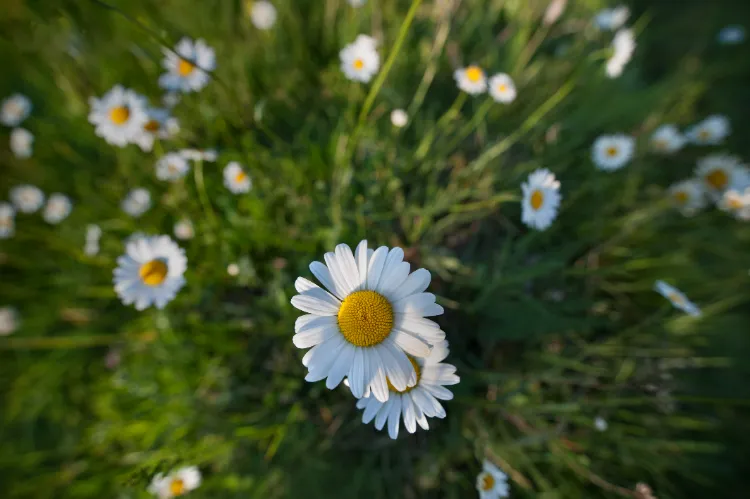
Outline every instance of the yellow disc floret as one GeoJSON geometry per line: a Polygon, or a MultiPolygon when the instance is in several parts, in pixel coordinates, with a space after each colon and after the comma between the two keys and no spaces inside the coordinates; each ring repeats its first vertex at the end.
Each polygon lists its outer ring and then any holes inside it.
{"type": "Polygon", "coordinates": [[[338,323],[341,333],[348,342],[358,347],[368,347],[376,345],[385,340],[391,332],[394,318],[391,304],[385,297],[374,291],[365,290],[353,292],[345,298],[338,312],[338,323]]]}
{"type": "Polygon", "coordinates": [[[530,203],[531,207],[535,210],[539,210],[542,206],[544,201],[544,196],[541,190],[535,190],[532,194],[530,199],[530,203]]]}
{"type": "Polygon", "coordinates": [[[142,265],[139,270],[139,275],[145,284],[151,286],[156,286],[161,284],[165,279],[168,272],[168,268],[165,262],[162,260],[154,259],[142,265]]]}

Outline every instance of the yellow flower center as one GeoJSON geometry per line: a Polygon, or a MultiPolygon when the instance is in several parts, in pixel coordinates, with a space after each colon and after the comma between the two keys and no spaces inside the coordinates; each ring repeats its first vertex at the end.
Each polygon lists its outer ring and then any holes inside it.
{"type": "Polygon", "coordinates": [[[240,171],[235,175],[234,180],[237,183],[241,183],[247,178],[247,174],[243,171],[240,171]]]}
{"type": "Polygon", "coordinates": [[[495,480],[493,476],[488,472],[484,472],[481,478],[481,489],[484,491],[488,491],[492,490],[495,484],[495,480]]]}
{"type": "Polygon", "coordinates": [[[353,63],[353,67],[357,70],[359,70],[363,69],[364,65],[364,61],[360,58],[356,58],[353,63]]]}
{"type": "Polygon", "coordinates": [[[544,196],[541,190],[535,190],[532,194],[530,200],[531,207],[535,210],[539,210],[542,206],[544,201],[544,196]]]}
{"type": "Polygon", "coordinates": [[[375,346],[383,341],[390,335],[394,320],[392,307],[390,303],[385,297],[374,291],[365,290],[354,292],[347,296],[342,303],[338,313],[338,323],[341,333],[347,341],[356,346],[363,347],[375,346]]]}
{"type": "Polygon", "coordinates": [[[503,93],[505,93],[506,92],[508,88],[506,84],[502,83],[504,84],[499,84],[497,87],[498,92],[503,93]]]}
{"type": "Polygon", "coordinates": [[[700,139],[705,140],[709,139],[711,134],[710,133],[708,130],[704,129],[703,129],[699,131],[698,136],[700,139]]]}
{"type": "Polygon", "coordinates": [[[185,77],[192,73],[195,68],[194,64],[184,59],[180,59],[178,66],[178,71],[179,75],[185,77]]]}
{"type": "Polygon", "coordinates": [[[178,496],[182,495],[186,492],[186,488],[183,479],[177,478],[171,481],[169,489],[172,496],[178,496]]]}
{"type": "Polygon", "coordinates": [[[677,305],[684,305],[685,303],[685,299],[680,295],[674,292],[669,292],[667,296],[671,302],[677,305]]]}
{"type": "Polygon", "coordinates": [[[717,189],[723,189],[728,183],[729,178],[726,172],[722,170],[718,169],[706,175],[705,178],[706,182],[714,188],[717,189]]]}
{"type": "Polygon", "coordinates": [[[151,286],[159,286],[165,279],[168,271],[168,267],[164,261],[159,259],[154,259],[142,265],[139,270],[139,276],[146,285],[151,286]]]}
{"type": "Polygon", "coordinates": [[[471,66],[466,69],[465,73],[467,78],[470,82],[475,83],[481,80],[482,76],[482,72],[480,68],[476,66],[471,66]]]}
{"type": "Polygon", "coordinates": [[[663,151],[667,149],[669,144],[668,144],[667,140],[663,139],[656,139],[654,142],[654,148],[660,151],[663,151]]]}
{"type": "Polygon", "coordinates": [[[742,208],[743,205],[739,198],[732,196],[728,201],[728,206],[732,209],[738,209],[742,208]]]}
{"type": "Polygon", "coordinates": [[[677,203],[681,205],[684,205],[689,199],[689,195],[684,191],[679,191],[675,193],[674,194],[674,198],[677,203]]]}
{"type": "Polygon", "coordinates": [[[387,385],[390,391],[397,393],[407,393],[417,386],[421,377],[421,373],[420,368],[415,359],[410,356],[407,356],[414,369],[416,373],[417,381],[414,386],[408,387],[402,391],[398,390],[393,386],[388,378],[386,378],[387,385]]]}
{"type": "Polygon", "coordinates": [[[612,157],[616,156],[618,152],[618,151],[617,147],[611,146],[607,148],[606,151],[607,156],[612,157]]]}
{"type": "Polygon", "coordinates": [[[117,125],[121,125],[127,121],[130,116],[130,112],[128,108],[123,106],[117,106],[110,111],[110,115],[111,121],[117,125]]]}
{"type": "Polygon", "coordinates": [[[160,125],[158,121],[152,119],[147,122],[144,126],[144,130],[153,133],[157,132],[160,128],[160,125]]]}

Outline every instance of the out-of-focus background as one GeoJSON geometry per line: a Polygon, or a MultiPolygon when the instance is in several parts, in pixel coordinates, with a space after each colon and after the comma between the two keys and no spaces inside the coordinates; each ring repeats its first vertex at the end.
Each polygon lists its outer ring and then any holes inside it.
{"type": "Polygon", "coordinates": [[[155,474],[197,465],[203,481],[189,498],[359,498],[478,497],[474,480],[487,459],[507,473],[511,498],[671,498],[746,497],[750,464],[750,224],[720,209],[716,198],[691,217],[674,208],[669,186],[694,177],[699,160],[718,153],[750,159],[750,40],[728,41],[719,34],[726,26],[750,29],[750,3],[737,0],[631,1],[626,22],[615,30],[596,26],[596,14],[619,5],[596,0],[366,0],[273,0],[275,21],[261,30],[250,0],[4,0],[0,6],[0,100],[21,92],[33,107],[21,125],[35,137],[28,158],[10,148],[14,125],[0,129],[0,200],[9,202],[11,190],[26,183],[71,198],[71,215],[54,225],[36,214],[15,213],[12,233],[0,241],[0,498],[145,498],[155,474]],[[427,268],[444,315],[437,318],[450,344],[449,358],[461,377],[442,420],[430,419],[430,430],[394,439],[363,422],[349,390],[304,381],[303,353],[291,341],[298,312],[290,304],[297,276],[312,278],[307,266],[342,241],[352,246],[365,237],[373,245],[401,246],[413,268],[427,268]],[[136,233],[173,235],[188,257],[187,284],[164,310],[138,310],[119,302],[111,275],[127,238],[136,233]],[[88,119],[91,97],[101,97],[117,83],[134,90],[178,120],[180,129],[145,152],[136,145],[114,147],[97,135],[88,119]],[[159,87],[163,52],[185,36],[203,40],[216,51],[216,71],[199,92],[171,95],[159,87]],[[557,218],[546,231],[533,230],[521,223],[521,185],[536,168],[548,168],[560,180],[563,199],[557,218]],[[674,124],[683,132],[712,114],[728,117],[732,133],[717,145],[688,144],[672,155],[657,154],[649,139],[660,124],[674,124]],[[471,64],[513,77],[518,97],[508,105],[459,91],[453,71],[471,64]],[[381,65],[370,83],[350,82],[340,68],[339,52],[361,33],[375,37],[381,65]],[[614,133],[634,136],[637,150],[628,165],[612,173],[595,168],[590,148],[598,136],[614,133]],[[185,148],[214,151],[177,182],[162,182],[153,171],[160,156],[185,148]],[[604,71],[617,29],[631,29],[637,48],[619,76],[604,71]],[[656,280],[668,281],[702,309],[700,318],[686,315],[653,290],[656,280]],[[223,184],[222,170],[231,160],[243,164],[254,185],[248,194],[234,195],[223,184]],[[137,219],[122,212],[121,201],[136,186],[149,190],[153,206],[137,219]],[[406,110],[409,125],[396,128],[389,117],[394,109],[406,110]],[[173,226],[188,219],[193,237],[179,240],[173,226]]]}

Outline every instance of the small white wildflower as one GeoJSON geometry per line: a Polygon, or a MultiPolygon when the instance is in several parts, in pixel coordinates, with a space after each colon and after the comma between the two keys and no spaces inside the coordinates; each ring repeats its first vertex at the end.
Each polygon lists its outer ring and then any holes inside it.
{"type": "Polygon", "coordinates": [[[395,109],[391,112],[390,117],[392,125],[398,128],[404,127],[408,122],[408,116],[406,112],[402,109],[395,109]]]}
{"type": "Polygon", "coordinates": [[[32,155],[33,150],[34,134],[23,128],[16,128],[12,130],[10,137],[10,148],[11,150],[17,158],[25,159],[32,155]]]}

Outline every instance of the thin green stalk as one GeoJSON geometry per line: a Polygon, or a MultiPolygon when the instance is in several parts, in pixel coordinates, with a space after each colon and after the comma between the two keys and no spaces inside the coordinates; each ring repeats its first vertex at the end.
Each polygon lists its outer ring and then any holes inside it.
{"type": "Polygon", "coordinates": [[[435,126],[430,129],[425,135],[417,148],[414,157],[418,161],[425,157],[431,146],[436,135],[441,131],[458,115],[466,100],[467,96],[466,92],[459,92],[459,93],[451,106],[438,120],[435,126]]]}
{"type": "Polygon", "coordinates": [[[494,100],[492,98],[488,98],[482,105],[469,122],[458,132],[454,138],[445,149],[446,153],[444,154],[440,154],[440,156],[444,156],[448,154],[462,141],[475,130],[479,123],[483,121],[487,114],[494,104],[494,100]]]}
{"type": "Polygon", "coordinates": [[[195,165],[194,172],[194,178],[200,201],[204,212],[206,216],[210,221],[211,225],[215,227],[217,226],[217,221],[206,192],[203,174],[203,160],[198,160],[195,165]]]}

